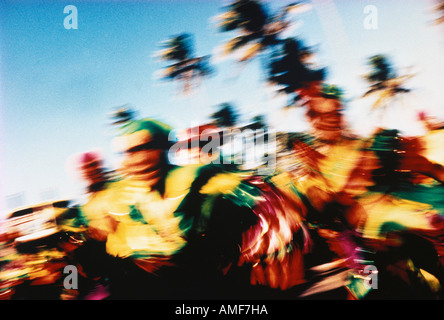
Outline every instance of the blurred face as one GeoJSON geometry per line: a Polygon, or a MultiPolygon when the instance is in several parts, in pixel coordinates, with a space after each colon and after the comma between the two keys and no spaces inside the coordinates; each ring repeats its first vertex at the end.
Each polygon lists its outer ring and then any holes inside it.
{"type": "Polygon", "coordinates": [[[316,136],[323,140],[333,142],[338,140],[342,136],[343,120],[341,109],[342,109],[341,103],[335,99],[329,99],[322,97],[316,97],[309,100],[307,116],[316,136]]]}
{"type": "Polygon", "coordinates": [[[91,185],[102,182],[104,179],[104,174],[101,162],[99,160],[95,160],[90,162],[83,165],[82,164],[81,173],[83,178],[91,185]]]}
{"type": "Polygon", "coordinates": [[[150,132],[146,130],[143,130],[118,138],[124,155],[120,170],[126,175],[138,180],[145,180],[154,183],[160,179],[160,163],[161,157],[164,151],[157,146],[156,145],[150,132]]]}
{"type": "Polygon", "coordinates": [[[313,81],[315,82],[310,82],[306,84],[302,88],[298,89],[296,93],[305,98],[316,97],[321,95],[322,87],[322,83],[319,81],[313,81]]]}
{"type": "Polygon", "coordinates": [[[86,152],[79,155],[79,157],[76,161],[75,165],[81,177],[87,184],[89,186],[97,185],[104,182],[106,179],[106,175],[100,154],[93,152],[86,152]]]}

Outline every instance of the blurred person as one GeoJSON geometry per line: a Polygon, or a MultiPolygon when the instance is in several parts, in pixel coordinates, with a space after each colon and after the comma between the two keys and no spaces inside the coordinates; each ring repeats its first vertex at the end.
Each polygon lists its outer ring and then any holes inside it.
{"type": "MultiPolygon", "coordinates": [[[[304,282],[304,266],[302,253],[308,246],[308,236],[303,225],[304,206],[289,186],[289,180],[283,175],[272,177],[256,177],[247,172],[228,170],[222,165],[204,165],[174,166],[168,163],[167,152],[174,142],[169,140],[171,127],[155,120],[144,118],[130,121],[120,128],[120,133],[115,142],[122,152],[122,161],[117,170],[121,176],[120,180],[108,183],[104,189],[96,193],[100,198],[91,197],[90,201],[80,207],[80,212],[86,213],[83,222],[88,226],[93,215],[100,216],[103,221],[110,221],[109,228],[99,223],[102,232],[100,238],[92,239],[103,244],[103,252],[88,253],[87,245],[80,248],[79,252],[86,251],[86,263],[94,266],[95,272],[91,275],[109,278],[111,299],[165,298],[208,298],[253,297],[261,292],[261,288],[271,288],[282,292],[304,282]]],[[[97,171],[87,169],[89,173],[97,171]]]]}
{"type": "MultiPolygon", "coordinates": [[[[321,234],[328,238],[332,246],[339,252],[355,247],[365,246],[372,242],[370,249],[379,253],[385,250],[394,251],[404,250],[403,269],[416,272],[406,264],[405,254],[418,257],[414,250],[405,237],[399,238],[396,247],[393,242],[384,241],[387,234],[398,234],[399,229],[390,230],[389,226],[394,225],[400,226],[409,235],[416,234],[420,238],[428,241],[416,241],[417,245],[433,254],[428,259],[416,258],[416,265],[432,272],[442,283],[442,265],[438,262],[443,235],[440,228],[444,206],[441,200],[443,190],[444,170],[441,164],[432,161],[421,155],[421,147],[416,139],[404,137],[396,130],[380,128],[372,136],[365,138],[355,136],[347,130],[342,113],[342,104],[339,98],[324,91],[321,81],[305,84],[297,93],[304,98],[311,127],[310,132],[297,135],[292,144],[295,160],[299,165],[292,172],[297,188],[308,200],[314,210],[310,211],[309,221],[314,222],[321,234]],[[420,185],[428,179],[433,180],[426,186],[420,185]],[[380,246],[373,247],[374,241],[379,242],[380,246]],[[423,197],[428,192],[430,197],[423,197]]],[[[403,289],[398,289],[394,294],[401,294],[403,289]]],[[[414,297],[418,294],[409,291],[414,297]]]]}

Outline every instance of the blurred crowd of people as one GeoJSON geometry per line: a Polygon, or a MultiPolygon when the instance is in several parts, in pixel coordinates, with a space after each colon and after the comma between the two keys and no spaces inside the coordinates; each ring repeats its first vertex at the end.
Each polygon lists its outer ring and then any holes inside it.
{"type": "MultiPolygon", "coordinates": [[[[86,151],[77,158],[77,168],[84,179],[86,199],[82,203],[58,202],[16,210],[8,219],[1,237],[0,297],[4,299],[333,299],[437,299],[443,298],[444,172],[442,151],[436,148],[436,141],[442,141],[444,125],[421,114],[419,120],[424,122],[429,133],[420,137],[404,137],[398,130],[381,127],[368,137],[355,136],[344,122],[342,99],[325,93],[320,82],[312,82],[298,92],[305,100],[306,116],[312,128],[308,131],[279,135],[276,168],[271,174],[258,174],[257,168],[246,168],[226,162],[173,165],[168,160],[167,152],[175,142],[170,139],[171,127],[153,119],[135,117],[130,109],[118,109],[114,118],[118,133],[115,141],[123,158],[118,168],[108,171],[100,154],[86,151]],[[41,234],[26,238],[31,229],[22,226],[46,210],[52,213],[52,224],[46,223],[41,234]],[[75,266],[79,273],[75,285],[66,286],[65,265],[75,266]]],[[[196,144],[200,151],[206,144],[196,144]]]]}

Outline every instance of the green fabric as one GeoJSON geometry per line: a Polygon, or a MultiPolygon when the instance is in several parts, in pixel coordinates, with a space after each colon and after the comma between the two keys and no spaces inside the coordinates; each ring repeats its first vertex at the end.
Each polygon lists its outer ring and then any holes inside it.
{"type": "Polygon", "coordinates": [[[149,118],[142,119],[130,121],[122,126],[120,129],[120,135],[127,135],[143,130],[148,130],[153,137],[152,141],[154,141],[158,144],[161,149],[168,149],[173,141],[169,141],[169,136],[172,131],[172,127],[166,124],[156,120],[149,118]]]}
{"type": "Polygon", "coordinates": [[[356,299],[360,300],[367,296],[371,290],[372,290],[370,286],[366,286],[364,281],[365,280],[361,278],[354,275],[352,275],[349,282],[346,286],[350,291],[356,299]]]}
{"type": "Polygon", "coordinates": [[[147,224],[146,220],[145,219],[141,213],[137,208],[135,205],[131,205],[129,214],[130,218],[136,222],[139,222],[143,224],[147,224]]]}
{"type": "Polygon", "coordinates": [[[77,229],[81,229],[87,226],[88,226],[89,222],[82,210],[81,207],[73,207],[69,208],[60,215],[57,219],[57,223],[59,227],[73,231],[77,229]]]}
{"type": "Polygon", "coordinates": [[[257,201],[261,193],[259,189],[251,185],[245,183],[241,183],[230,193],[224,196],[225,198],[231,200],[235,204],[240,207],[245,206],[243,207],[253,208],[257,201]]]}
{"type": "Polygon", "coordinates": [[[321,91],[324,97],[329,98],[331,98],[341,100],[343,99],[344,94],[343,90],[338,87],[335,85],[323,84],[322,87],[322,91],[321,91]]]}
{"type": "Polygon", "coordinates": [[[400,154],[395,151],[400,149],[399,131],[395,129],[385,129],[375,134],[373,141],[369,149],[371,151],[377,156],[381,166],[373,171],[373,180],[376,184],[368,189],[377,192],[385,192],[385,190],[390,189],[400,182],[406,180],[410,177],[410,173],[401,172],[397,171],[400,163],[400,154]]]}
{"type": "Polygon", "coordinates": [[[440,184],[435,183],[428,185],[422,184],[404,183],[400,183],[395,190],[392,191],[391,194],[400,198],[408,200],[413,201],[424,203],[431,205],[441,216],[444,216],[444,186],[440,184]]]}

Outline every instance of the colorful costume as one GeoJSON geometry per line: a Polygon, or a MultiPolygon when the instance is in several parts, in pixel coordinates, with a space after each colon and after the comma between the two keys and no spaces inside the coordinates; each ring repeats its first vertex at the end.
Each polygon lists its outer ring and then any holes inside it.
{"type": "MultiPolygon", "coordinates": [[[[363,273],[367,265],[375,264],[384,280],[401,292],[407,292],[405,283],[411,280],[413,293],[434,298],[432,287],[439,289],[442,282],[442,266],[435,258],[442,253],[442,186],[429,180],[412,179],[411,160],[425,159],[403,152],[411,142],[401,139],[396,131],[384,130],[367,140],[349,136],[323,135],[335,139],[327,143],[309,134],[294,135],[291,139],[294,159],[291,169],[278,167],[274,175],[262,176],[222,165],[196,165],[179,167],[168,165],[166,153],[174,141],[169,141],[170,127],[151,119],[126,121],[117,140],[123,154],[122,164],[113,175],[105,174],[96,156],[90,152],[82,157],[82,169],[88,184],[88,200],[81,205],[63,209],[57,220],[61,232],[68,236],[74,232],[81,235],[77,244],[65,252],[57,251],[63,261],[77,266],[81,275],[80,292],[63,295],[80,299],[91,299],[91,291],[98,283],[107,293],[98,296],[120,299],[244,298],[295,299],[334,292],[334,298],[366,298],[372,291],[365,285],[368,274],[363,273]],[[428,260],[418,256],[411,248],[416,246],[427,253],[428,260]],[[389,275],[398,266],[398,277],[403,280],[402,285],[389,275]]],[[[5,297],[12,292],[3,280],[1,289],[5,297]]],[[[56,283],[61,289],[59,269],[56,283]]],[[[11,287],[24,276],[21,272],[11,287]]]]}
{"type": "MultiPolygon", "coordinates": [[[[402,262],[402,268],[407,274],[402,281],[408,283],[407,277],[414,277],[418,279],[410,288],[398,287],[394,294],[405,294],[406,290],[413,296],[422,294],[426,297],[430,297],[434,287],[439,287],[443,282],[443,266],[439,259],[443,252],[443,189],[442,184],[431,178],[439,178],[442,170],[439,164],[434,164],[422,156],[417,140],[401,137],[396,130],[381,130],[369,139],[356,138],[343,136],[334,143],[324,143],[313,136],[306,135],[296,136],[293,142],[294,152],[299,165],[292,173],[299,191],[305,195],[315,210],[308,219],[320,229],[326,228],[342,232],[344,226],[356,234],[355,247],[371,251],[369,264],[379,265],[383,272],[402,262]],[[427,258],[417,256],[420,250],[429,252],[427,258]],[[392,252],[392,256],[383,254],[384,251],[392,252]],[[412,258],[416,265],[408,263],[412,258]]],[[[364,297],[369,291],[358,288],[352,282],[350,288],[358,296],[364,297]]]]}
{"type": "MultiPolygon", "coordinates": [[[[198,288],[197,282],[204,287],[195,295],[204,296],[221,294],[219,286],[226,287],[229,281],[222,285],[221,279],[232,279],[233,288],[242,287],[248,288],[252,284],[285,290],[305,281],[302,251],[307,250],[309,238],[302,223],[306,208],[299,198],[288,176],[284,173],[268,177],[256,177],[247,172],[227,170],[221,166],[214,165],[175,167],[166,164],[164,151],[171,144],[168,140],[169,131],[166,126],[150,119],[132,121],[123,127],[123,133],[118,139],[125,153],[120,169],[122,179],[108,183],[103,190],[95,192],[87,203],[80,207],[79,221],[87,227],[99,228],[106,237],[99,239],[105,242],[106,251],[113,261],[130,261],[139,267],[146,274],[157,275],[167,271],[169,279],[176,278],[177,284],[170,284],[176,291],[167,290],[165,298],[181,292],[189,281],[198,288]],[[179,274],[188,279],[177,279],[179,274]]],[[[227,286],[226,297],[240,292],[231,291],[227,286]]],[[[162,296],[161,291],[152,291],[153,297],[162,296]]]]}

